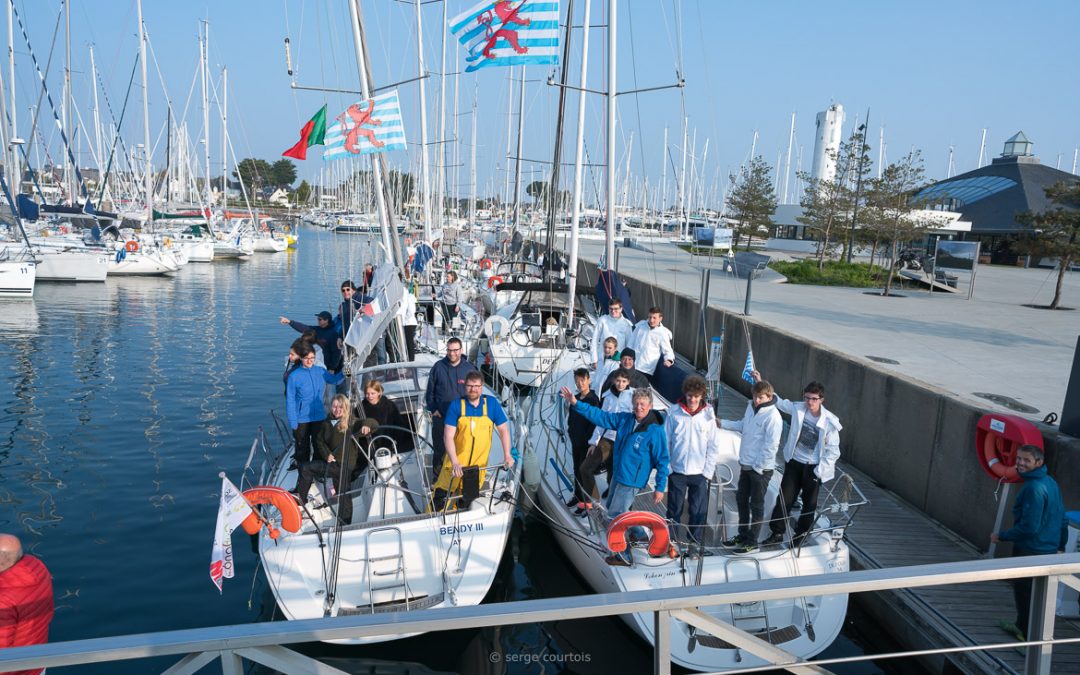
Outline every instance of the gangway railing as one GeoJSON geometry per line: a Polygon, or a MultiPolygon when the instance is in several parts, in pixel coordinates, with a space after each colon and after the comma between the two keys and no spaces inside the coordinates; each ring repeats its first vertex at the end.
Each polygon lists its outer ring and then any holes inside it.
{"type": "Polygon", "coordinates": [[[654,674],[670,674],[671,618],[683,621],[771,664],[725,672],[736,673],[760,672],[778,667],[798,673],[822,673],[831,664],[970,651],[1026,647],[1025,675],[1049,675],[1053,646],[1080,642],[1080,638],[1054,640],[1055,602],[1059,583],[1080,591],[1080,553],[957,562],[798,577],[779,578],[666,589],[533,600],[407,612],[212,627],[81,640],[0,650],[0,672],[46,667],[50,668],[184,654],[180,661],[163,672],[175,675],[194,673],[219,658],[224,675],[242,675],[244,659],[289,673],[340,673],[344,672],[288,649],[282,645],[319,641],[558,621],[649,612],[654,616],[654,674]],[[1033,579],[1031,620],[1029,641],[910,651],[806,661],[700,611],[699,607],[749,602],[782,600],[810,596],[858,593],[1029,578],[1033,579]]]}

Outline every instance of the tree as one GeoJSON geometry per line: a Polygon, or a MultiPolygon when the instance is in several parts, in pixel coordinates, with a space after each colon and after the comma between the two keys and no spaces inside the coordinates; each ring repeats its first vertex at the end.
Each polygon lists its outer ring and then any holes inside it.
{"type": "Polygon", "coordinates": [[[1046,188],[1044,192],[1054,205],[1051,209],[1041,212],[1027,212],[1019,215],[1016,220],[1034,229],[1033,235],[1016,243],[1016,249],[1023,254],[1044,257],[1056,257],[1058,261],[1058,273],[1054,296],[1049,308],[1057,309],[1060,303],[1065,275],[1073,263],[1080,260],[1080,182],[1076,181],[1069,183],[1063,181],[1046,188]]]}
{"type": "Polygon", "coordinates": [[[808,186],[799,202],[804,214],[796,219],[818,233],[818,270],[823,269],[825,257],[832,255],[836,247],[838,238],[842,238],[844,246],[848,246],[850,237],[844,236],[846,230],[838,237],[836,232],[845,222],[850,223],[854,213],[855,195],[854,185],[859,172],[869,172],[869,164],[865,160],[865,153],[869,151],[864,142],[865,129],[856,129],[847,141],[842,142],[838,151],[828,151],[828,155],[835,166],[835,173],[831,178],[813,177],[804,172],[797,174],[808,186]]]}
{"type": "Polygon", "coordinates": [[[272,185],[282,188],[289,188],[296,181],[297,177],[296,167],[292,160],[282,158],[274,162],[270,168],[270,181],[272,185]]]}
{"type": "Polygon", "coordinates": [[[537,180],[530,183],[526,188],[526,194],[534,199],[537,204],[546,203],[548,198],[549,190],[549,182],[537,180]]]}
{"type": "Polygon", "coordinates": [[[864,228],[874,230],[876,240],[890,247],[890,262],[883,295],[888,296],[891,291],[893,277],[898,260],[899,246],[918,238],[934,221],[921,215],[923,204],[915,199],[914,195],[926,184],[920,151],[914,150],[900,161],[892,163],[883,169],[881,177],[867,182],[864,228]]]}
{"type": "Polygon", "coordinates": [[[303,204],[307,203],[311,196],[312,190],[310,185],[306,180],[302,180],[294,193],[294,199],[297,204],[303,204]]]}
{"type": "Polygon", "coordinates": [[[240,180],[250,192],[257,192],[267,185],[272,184],[272,166],[266,161],[261,159],[245,158],[239,162],[233,172],[233,176],[240,180]]]}
{"type": "MultiPolygon", "coordinates": [[[[747,250],[753,236],[770,230],[773,225],[771,218],[776,209],[777,201],[770,176],[771,168],[761,155],[753,158],[748,166],[743,167],[729,198],[730,213],[729,217],[736,222],[733,248],[737,248],[741,236],[747,236],[747,250]]],[[[731,180],[735,182],[734,175],[731,180]]]]}

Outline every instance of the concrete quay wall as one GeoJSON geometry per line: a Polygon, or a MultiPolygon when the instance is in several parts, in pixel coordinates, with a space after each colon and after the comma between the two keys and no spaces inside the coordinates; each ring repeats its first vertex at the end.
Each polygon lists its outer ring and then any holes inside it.
{"type": "MultiPolygon", "coordinates": [[[[706,365],[708,340],[724,331],[722,379],[749,397],[749,384],[740,378],[750,343],[761,374],[786,398],[797,399],[806,383],[816,379],[826,386],[826,407],[840,417],[842,456],[877,482],[979,548],[987,548],[997,509],[997,482],[984,472],[976,458],[975,427],[981,415],[994,411],[966,403],[944,391],[795,335],[714,307],[706,308],[704,334],[700,334],[699,299],[677,294],[624,272],[638,319],[653,305],[663,308],[666,324],[673,332],[675,349],[703,369],[706,365]]],[[[1062,488],[1067,510],[1080,509],[1080,440],[1058,433],[1056,427],[1041,424],[1050,472],[1062,488]]],[[[579,283],[596,284],[596,264],[579,260],[579,283]]],[[[1000,546],[999,555],[1009,553],[1009,546],[1000,546]]],[[[1004,521],[1006,528],[1012,521],[1008,512],[1004,521]]]]}

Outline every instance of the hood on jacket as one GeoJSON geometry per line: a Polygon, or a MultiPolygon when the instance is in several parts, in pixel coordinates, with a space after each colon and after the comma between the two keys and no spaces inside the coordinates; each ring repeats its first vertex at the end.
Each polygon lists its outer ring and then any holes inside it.
{"type": "Polygon", "coordinates": [[[1018,471],[1019,476],[1025,480],[1042,478],[1048,475],[1048,471],[1046,465],[1044,464],[1037,468],[1027,472],[1022,472],[1018,471]]]}
{"type": "Polygon", "coordinates": [[[751,400],[751,405],[754,412],[755,413],[759,412],[762,409],[771,406],[775,406],[776,402],[776,398],[774,394],[774,397],[768,401],[760,405],[755,405],[751,400]]]}
{"type": "Polygon", "coordinates": [[[684,398],[680,397],[677,402],[680,408],[690,416],[694,416],[702,412],[709,407],[707,402],[703,397],[699,407],[695,410],[688,409],[684,398]]]}
{"type": "Polygon", "coordinates": [[[646,417],[639,421],[635,419],[635,425],[633,433],[638,433],[653,425],[663,425],[664,421],[663,415],[658,410],[651,410],[646,416],[646,417]]]}

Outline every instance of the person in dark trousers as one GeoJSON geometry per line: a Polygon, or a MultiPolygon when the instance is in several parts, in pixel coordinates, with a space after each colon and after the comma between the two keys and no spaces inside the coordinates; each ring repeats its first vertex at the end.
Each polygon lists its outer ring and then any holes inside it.
{"type": "Polygon", "coordinates": [[[717,422],[713,409],[705,400],[708,388],[704,378],[695,374],[685,378],[682,387],[682,397],[666,411],[665,428],[670,462],[669,487],[666,516],[675,534],[681,527],[684,505],[688,506],[688,531],[690,539],[698,550],[691,549],[692,556],[704,551],[703,543],[708,507],[709,481],[713,478],[719,457],[720,437],[717,422]]]}
{"type": "MultiPolygon", "coordinates": [[[[771,535],[760,546],[774,546],[782,544],[787,525],[787,516],[801,495],[802,507],[791,541],[793,547],[799,547],[814,524],[820,486],[834,477],[836,463],[840,456],[839,433],[842,427],[837,417],[824,407],[825,386],[815,381],[805,385],[802,402],[794,402],[775,396],[774,404],[780,412],[791,415],[791,427],[784,449],[785,468],[778,498],[770,520],[771,535]]],[[[756,383],[762,381],[760,373],[755,370],[751,374],[756,383]]]]}
{"type": "MultiPolygon", "coordinates": [[[[636,352],[631,348],[627,347],[620,352],[620,358],[619,362],[620,368],[624,369],[629,379],[629,384],[630,388],[635,389],[649,387],[650,383],[648,376],[644,373],[636,369],[636,352]]],[[[613,385],[617,370],[610,373],[603,383],[600,392],[602,396],[613,385]]]]}
{"type": "Polygon", "coordinates": [[[478,369],[465,359],[462,352],[463,347],[460,339],[453,337],[447,341],[446,356],[435,363],[429,373],[425,395],[425,409],[431,414],[431,440],[433,448],[432,466],[433,474],[437,477],[445,455],[444,430],[444,421],[449,404],[465,396],[465,376],[478,369]]]}
{"type": "MultiPolygon", "coordinates": [[[[567,432],[571,444],[574,474],[574,491],[570,500],[566,503],[567,507],[576,507],[583,508],[587,498],[587,494],[584,489],[579,474],[579,470],[589,450],[589,441],[595,429],[595,425],[580,415],[574,407],[570,407],[568,412],[567,425],[567,432]]],[[[590,374],[587,368],[578,368],[574,373],[574,378],[577,389],[575,396],[579,402],[585,402],[597,407],[601,406],[598,396],[590,387],[590,374]]]]}
{"type": "MultiPolygon", "coordinates": [[[[44,563],[33,555],[24,554],[20,540],[12,534],[0,534],[0,649],[44,644],[48,642],[49,627],[54,614],[54,602],[52,578],[44,563]]],[[[28,669],[30,670],[13,671],[7,675],[36,675],[44,669],[28,669]]]]}
{"type": "Polygon", "coordinates": [[[316,458],[301,465],[296,489],[296,493],[301,501],[307,501],[311,485],[316,478],[331,478],[336,503],[338,520],[341,525],[351,524],[353,507],[352,496],[348,495],[353,476],[367,466],[367,459],[359,453],[358,436],[366,436],[378,428],[377,421],[370,419],[352,419],[348,397],[338,393],[331,402],[331,411],[322,425],[316,437],[316,458]]]}
{"type": "Polygon", "coordinates": [[[286,409],[287,419],[294,436],[294,462],[297,468],[314,456],[314,439],[326,414],[323,403],[323,394],[326,383],[337,384],[345,377],[342,373],[332,374],[315,364],[314,350],[309,345],[298,345],[296,349],[301,361],[301,367],[296,369],[289,375],[286,386],[286,409]]]}
{"type": "Polygon", "coordinates": [[[775,467],[777,454],[783,430],[783,420],[774,403],[775,393],[771,383],[760,381],[753,385],[751,390],[752,398],[748,404],[741,420],[721,420],[721,428],[739,432],[741,436],[739,450],[740,472],[736,496],[739,521],[737,535],[723,542],[724,546],[748,553],[757,549],[764,512],[764,501],[775,467]]]}
{"type": "MultiPolygon", "coordinates": [[[[389,426],[395,428],[384,430],[383,434],[393,441],[397,452],[401,453],[413,450],[415,445],[408,421],[392,400],[384,395],[384,388],[380,380],[369,380],[364,385],[364,397],[359,404],[359,409],[361,417],[375,420],[381,426],[389,426]]],[[[374,439],[374,447],[388,447],[392,444],[386,439],[374,439]]]]}
{"type": "Polygon", "coordinates": [[[333,316],[327,311],[322,311],[317,316],[318,325],[314,328],[283,316],[279,318],[280,323],[288,325],[299,333],[303,333],[309,330],[314,330],[316,335],[316,343],[322,348],[326,369],[332,373],[340,372],[342,365],[342,355],[339,346],[340,332],[333,326],[333,316]]]}
{"type": "MultiPolygon", "coordinates": [[[[1005,541],[1013,543],[1013,557],[1064,553],[1067,541],[1067,520],[1060,490],[1055,480],[1048,475],[1043,451],[1035,445],[1024,445],[1017,451],[1016,466],[1023,483],[1014,503],[1013,510],[1014,523],[1012,528],[990,534],[991,542],[997,543],[1005,541]]],[[[1002,629],[1023,641],[1030,633],[1029,626],[1032,589],[1032,579],[1028,577],[1012,580],[1017,616],[1015,625],[1005,620],[998,622],[1002,629]]]]}

